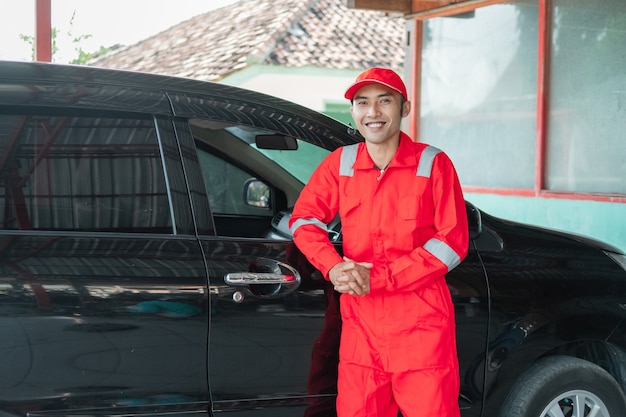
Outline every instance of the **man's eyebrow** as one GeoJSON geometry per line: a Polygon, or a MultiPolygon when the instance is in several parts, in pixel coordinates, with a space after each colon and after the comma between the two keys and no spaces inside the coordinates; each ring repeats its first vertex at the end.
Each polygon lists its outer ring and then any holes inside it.
{"type": "MultiPolygon", "coordinates": [[[[392,96],[392,94],[388,92],[384,92],[386,93],[382,93],[376,96],[376,98],[380,98],[383,97],[392,96]]],[[[353,100],[365,99],[370,98],[367,96],[355,96],[353,100]]]]}

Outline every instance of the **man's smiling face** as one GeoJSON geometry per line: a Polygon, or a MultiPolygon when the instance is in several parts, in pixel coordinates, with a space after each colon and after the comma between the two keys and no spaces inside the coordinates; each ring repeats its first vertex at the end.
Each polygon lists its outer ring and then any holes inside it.
{"type": "Polygon", "coordinates": [[[351,113],[357,128],[367,142],[374,144],[381,144],[391,140],[398,140],[401,124],[401,120],[409,114],[410,107],[410,103],[404,101],[402,95],[390,88],[377,84],[369,84],[359,89],[352,100],[351,113]]]}

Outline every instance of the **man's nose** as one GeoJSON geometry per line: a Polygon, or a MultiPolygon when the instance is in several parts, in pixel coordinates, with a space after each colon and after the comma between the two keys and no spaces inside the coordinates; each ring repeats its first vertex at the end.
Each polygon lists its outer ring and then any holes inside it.
{"type": "Polygon", "coordinates": [[[379,104],[374,103],[369,106],[368,107],[367,112],[368,116],[378,116],[380,113],[380,109],[378,105],[379,104]]]}

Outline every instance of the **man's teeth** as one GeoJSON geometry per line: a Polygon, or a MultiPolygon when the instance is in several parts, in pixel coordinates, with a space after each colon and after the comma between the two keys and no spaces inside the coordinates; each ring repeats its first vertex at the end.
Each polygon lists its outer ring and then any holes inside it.
{"type": "Polygon", "coordinates": [[[368,123],[367,126],[373,128],[378,128],[383,126],[385,124],[382,122],[370,122],[372,123],[368,123]]]}

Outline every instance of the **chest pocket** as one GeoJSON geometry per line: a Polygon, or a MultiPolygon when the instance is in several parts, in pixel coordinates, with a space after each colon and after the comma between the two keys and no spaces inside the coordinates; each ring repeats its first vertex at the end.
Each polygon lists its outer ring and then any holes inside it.
{"type": "Polygon", "coordinates": [[[419,214],[421,210],[421,205],[420,203],[423,199],[412,193],[400,197],[398,205],[398,218],[401,220],[413,221],[418,219],[419,214]]]}
{"type": "Polygon", "coordinates": [[[396,197],[398,202],[396,215],[399,220],[415,220],[431,214],[433,204],[433,197],[430,179],[417,176],[411,181],[407,181],[405,176],[405,180],[396,193],[399,197],[396,197]]]}

